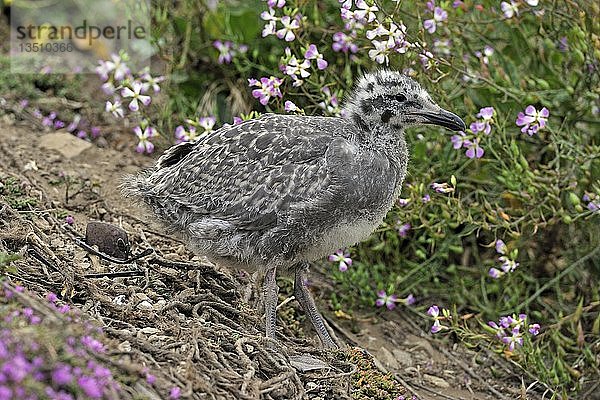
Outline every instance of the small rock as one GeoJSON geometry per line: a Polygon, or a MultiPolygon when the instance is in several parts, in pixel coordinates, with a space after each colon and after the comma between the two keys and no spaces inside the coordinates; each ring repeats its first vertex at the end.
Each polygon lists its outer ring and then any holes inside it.
{"type": "Polygon", "coordinates": [[[140,293],[142,292],[133,294],[133,299],[139,301],[150,300],[148,296],[144,293],[140,293]]]}
{"type": "Polygon", "coordinates": [[[159,299],[153,306],[154,310],[156,311],[160,311],[167,303],[164,299],[159,299]]]}
{"type": "Polygon", "coordinates": [[[398,349],[394,349],[392,352],[395,358],[401,366],[406,367],[412,366],[413,364],[413,359],[409,352],[402,350],[398,349]]]}
{"type": "Polygon", "coordinates": [[[131,345],[129,341],[124,341],[118,345],[118,350],[122,352],[130,352],[131,350],[131,345]]]}
{"type": "Polygon", "coordinates": [[[58,238],[53,238],[50,243],[51,247],[55,248],[56,249],[61,249],[65,246],[65,242],[62,240],[58,238]]]}
{"type": "Polygon", "coordinates": [[[180,271],[177,270],[173,268],[167,267],[161,267],[160,269],[160,273],[166,275],[170,277],[176,277],[180,275],[180,271]]]}
{"type": "Polygon", "coordinates": [[[179,294],[178,298],[183,298],[190,297],[195,295],[195,289],[193,288],[189,288],[182,290],[179,294]]]}
{"type": "Polygon", "coordinates": [[[398,362],[394,356],[387,348],[383,347],[382,346],[380,350],[378,353],[378,357],[385,366],[390,369],[395,369],[393,370],[399,369],[399,364],[398,362]]]}
{"type": "Polygon", "coordinates": [[[23,166],[23,171],[38,171],[38,168],[35,160],[31,160],[23,166]]]}
{"type": "Polygon", "coordinates": [[[439,377],[427,374],[423,374],[423,379],[428,382],[435,386],[442,388],[449,388],[450,384],[445,380],[439,377]]]}
{"type": "Polygon", "coordinates": [[[317,370],[327,368],[328,366],[326,363],[312,356],[307,354],[301,355],[294,355],[289,357],[291,366],[299,371],[304,372],[313,370],[317,370]]]}
{"type": "Polygon", "coordinates": [[[144,300],[137,305],[137,308],[141,310],[153,310],[153,306],[149,301],[145,300],[144,300]]]}
{"type": "Polygon", "coordinates": [[[88,148],[92,147],[92,144],[76,137],[71,134],[63,132],[57,132],[55,133],[42,135],[38,141],[40,147],[50,150],[55,150],[65,157],[70,159],[76,157],[88,148]]]}
{"type": "Polygon", "coordinates": [[[156,328],[150,327],[147,327],[140,329],[140,332],[148,335],[156,334],[156,333],[160,332],[160,330],[156,328]]]}
{"type": "Polygon", "coordinates": [[[379,360],[380,359],[376,357],[372,359],[374,363],[376,368],[381,371],[388,372],[386,366],[379,360]]]}

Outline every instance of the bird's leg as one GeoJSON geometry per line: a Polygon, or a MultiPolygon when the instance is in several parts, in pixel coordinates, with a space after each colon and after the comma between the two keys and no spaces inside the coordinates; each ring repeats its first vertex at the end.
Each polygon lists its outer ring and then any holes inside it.
{"type": "Polygon", "coordinates": [[[266,337],[270,339],[275,339],[276,333],[275,327],[276,325],[276,308],[278,300],[278,291],[279,289],[276,282],[276,268],[269,268],[266,272],[264,279],[263,288],[265,312],[266,330],[266,337]]]}
{"type": "Polygon", "coordinates": [[[323,319],[316,307],[315,303],[306,285],[307,274],[309,266],[309,262],[304,262],[297,265],[295,271],[294,294],[304,311],[308,316],[325,348],[335,349],[339,348],[330,335],[326,327],[323,319]]]}

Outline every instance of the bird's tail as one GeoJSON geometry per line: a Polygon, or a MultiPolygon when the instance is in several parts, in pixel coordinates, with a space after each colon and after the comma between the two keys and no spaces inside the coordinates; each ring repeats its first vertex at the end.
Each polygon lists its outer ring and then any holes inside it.
{"type": "Polygon", "coordinates": [[[160,171],[166,168],[173,167],[183,160],[194,148],[197,144],[188,142],[184,142],[174,146],[164,152],[153,167],[136,175],[127,175],[122,178],[120,188],[124,197],[136,197],[142,199],[147,203],[151,193],[155,185],[150,180],[150,176],[154,173],[162,173],[160,171]]]}
{"type": "Polygon", "coordinates": [[[138,198],[146,202],[153,186],[153,185],[148,179],[151,174],[151,171],[144,171],[137,174],[129,174],[122,177],[119,187],[123,196],[128,198],[131,197],[138,198]]]}

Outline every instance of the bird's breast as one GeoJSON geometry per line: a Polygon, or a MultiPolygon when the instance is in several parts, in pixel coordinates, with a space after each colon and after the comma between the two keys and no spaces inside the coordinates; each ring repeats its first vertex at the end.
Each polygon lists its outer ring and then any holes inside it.
{"type": "Polygon", "coordinates": [[[338,224],[322,232],[310,246],[297,256],[297,261],[314,261],[327,256],[335,252],[336,250],[345,248],[361,242],[369,237],[374,230],[381,224],[383,218],[377,219],[361,217],[347,220],[340,220],[338,224]]]}
{"type": "Polygon", "coordinates": [[[347,146],[340,146],[333,155],[337,157],[332,167],[332,174],[338,188],[334,198],[327,201],[328,206],[328,212],[319,214],[320,221],[314,221],[310,224],[322,227],[310,245],[300,254],[298,258],[312,261],[333,253],[338,249],[350,246],[367,239],[371,234],[383,221],[387,213],[393,205],[398,195],[405,171],[384,153],[373,151],[359,151],[347,146]]]}

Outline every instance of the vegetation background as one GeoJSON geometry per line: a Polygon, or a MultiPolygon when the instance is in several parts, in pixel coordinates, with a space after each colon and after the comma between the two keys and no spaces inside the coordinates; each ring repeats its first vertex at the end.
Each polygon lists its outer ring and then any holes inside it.
{"type": "MultiPolygon", "coordinates": [[[[247,79],[273,76],[284,79],[280,88],[283,96],[272,98],[265,107],[250,103],[253,110],[283,112],[288,99],[307,114],[334,114],[340,111],[330,97],[335,96],[341,101],[359,75],[371,69],[384,66],[404,71],[418,79],[443,106],[460,114],[470,125],[483,107],[494,107],[492,133],[472,132],[486,153],[480,158],[466,156],[464,147],[457,149],[446,131],[426,128],[409,131],[412,153],[409,176],[402,195],[409,204],[395,209],[373,238],[351,250],[353,264],[343,273],[332,267],[336,285],[331,294],[331,307],[349,313],[374,306],[378,289],[405,299],[410,293],[417,299],[416,310],[425,310],[434,303],[452,310],[449,330],[468,346],[493,346],[564,397],[582,387],[587,377],[597,383],[600,320],[598,283],[600,275],[600,229],[597,205],[600,198],[600,11],[597,2],[498,1],[466,2],[342,2],[272,1],[275,18],[299,18],[294,40],[282,40],[275,35],[260,36],[272,16],[259,16],[268,8],[264,2],[214,3],[198,7],[197,2],[181,2],[177,8],[166,8],[155,35],[170,45],[170,104],[157,123],[160,131],[171,132],[189,115],[214,115],[223,123],[249,110],[247,79]],[[543,327],[540,335],[521,350],[507,351],[487,329],[487,321],[522,312],[543,327]],[[300,87],[279,66],[290,66],[288,47],[301,64],[309,44],[315,44],[329,65],[321,71],[313,62],[300,87]],[[533,135],[522,132],[515,120],[529,105],[550,110],[548,124],[533,135]],[[368,34],[377,29],[391,31],[390,22],[406,26],[405,40],[411,43],[405,50],[398,46],[372,54],[389,36],[368,34]],[[495,247],[496,240],[503,240],[519,268],[495,280],[488,271],[500,265],[495,247]],[[216,39],[249,46],[247,52],[234,55],[230,63],[219,63],[219,51],[212,45],[216,39]],[[362,11],[368,21],[369,6],[377,6],[375,20],[357,24],[356,13],[362,11]],[[341,31],[347,37],[347,51],[335,51],[341,31]],[[450,190],[440,194],[430,186],[434,183],[448,183],[450,190]],[[434,20],[435,31],[426,30],[427,20],[434,20]],[[344,7],[355,15],[344,16],[344,7]],[[408,233],[399,229],[409,223],[408,233]]],[[[278,20],[276,30],[285,26],[278,20]]]]}

